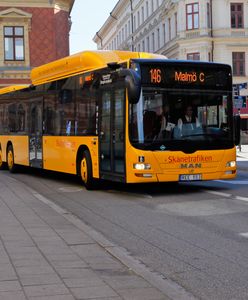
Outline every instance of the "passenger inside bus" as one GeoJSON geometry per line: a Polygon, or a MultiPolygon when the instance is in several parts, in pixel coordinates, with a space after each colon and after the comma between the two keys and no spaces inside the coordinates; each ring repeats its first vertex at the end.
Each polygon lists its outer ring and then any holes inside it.
{"type": "Polygon", "coordinates": [[[172,117],[171,117],[168,104],[165,104],[162,108],[162,113],[159,117],[160,129],[158,136],[158,139],[171,138],[172,132],[175,125],[172,121],[172,117]]]}

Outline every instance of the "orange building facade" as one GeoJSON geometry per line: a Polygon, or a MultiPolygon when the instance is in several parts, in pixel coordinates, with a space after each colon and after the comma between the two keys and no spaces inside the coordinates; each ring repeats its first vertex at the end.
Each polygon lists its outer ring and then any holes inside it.
{"type": "Polygon", "coordinates": [[[20,1],[8,0],[0,1],[0,88],[5,86],[30,83],[30,72],[32,68],[69,55],[70,13],[75,0],[32,0],[20,1]]]}

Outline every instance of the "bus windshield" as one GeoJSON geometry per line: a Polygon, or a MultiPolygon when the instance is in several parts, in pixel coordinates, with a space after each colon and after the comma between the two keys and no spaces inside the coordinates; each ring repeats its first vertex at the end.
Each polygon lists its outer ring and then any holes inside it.
{"type": "Polygon", "coordinates": [[[141,91],[141,95],[138,103],[130,104],[129,109],[129,134],[130,140],[134,147],[141,149],[160,150],[171,150],[189,152],[193,152],[200,149],[208,149],[229,148],[233,147],[232,119],[231,92],[216,91],[186,90],[174,89],[152,88],[144,87],[141,91]]]}

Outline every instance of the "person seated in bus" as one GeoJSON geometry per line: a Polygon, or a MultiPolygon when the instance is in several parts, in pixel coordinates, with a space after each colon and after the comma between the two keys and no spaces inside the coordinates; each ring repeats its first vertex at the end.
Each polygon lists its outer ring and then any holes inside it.
{"type": "Polygon", "coordinates": [[[143,117],[144,127],[144,135],[145,139],[149,140],[153,140],[154,138],[157,134],[157,115],[155,111],[145,110],[144,113],[143,117]]]}
{"type": "Polygon", "coordinates": [[[181,136],[190,135],[192,132],[193,131],[201,127],[201,125],[197,117],[194,112],[193,107],[190,105],[189,105],[185,108],[183,116],[180,118],[178,120],[177,129],[178,127],[181,136]]]}
{"type": "Polygon", "coordinates": [[[166,138],[170,138],[174,127],[175,127],[175,123],[172,122],[172,117],[171,117],[168,104],[165,104],[162,108],[162,113],[160,117],[159,118],[160,128],[158,136],[158,139],[166,138]]]}

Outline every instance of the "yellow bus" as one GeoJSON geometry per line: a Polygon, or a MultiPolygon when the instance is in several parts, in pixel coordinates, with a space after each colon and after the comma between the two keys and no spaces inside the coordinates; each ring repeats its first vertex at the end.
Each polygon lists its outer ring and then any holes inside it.
{"type": "Polygon", "coordinates": [[[108,180],[129,183],[170,182],[223,179],[235,178],[236,172],[236,145],[239,141],[239,120],[232,115],[232,75],[230,66],[212,63],[168,60],[164,56],[147,53],[116,51],[85,51],[33,69],[31,73],[32,85],[6,87],[0,90],[0,168],[7,166],[12,173],[21,165],[80,175],[87,189],[93,189],[98,180],[108,180]],[[185,120],[186,108],[191,111],[192,121],[185,120]]]}

